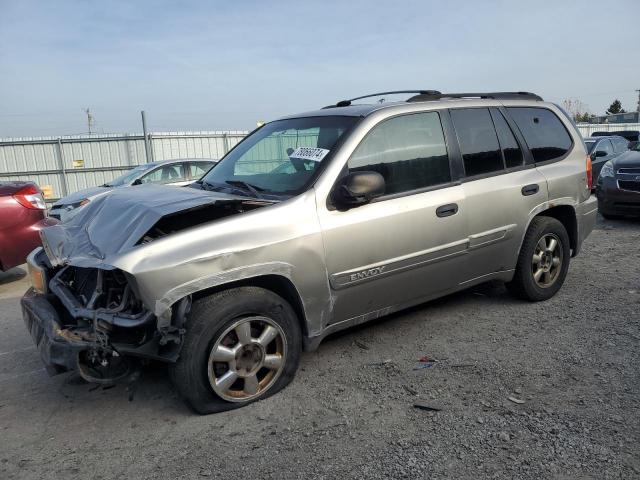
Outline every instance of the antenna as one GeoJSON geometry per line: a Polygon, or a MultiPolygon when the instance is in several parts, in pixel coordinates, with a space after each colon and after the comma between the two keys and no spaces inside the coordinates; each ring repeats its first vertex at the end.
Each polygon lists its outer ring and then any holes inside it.
{"type": "Polygon", "coordinates": [[[89,108],[87,108],[82,110],[86,113],[87,119],[88,133],[90,134],[92,133],[92,129],[94,125],[94,118],[89,108]]]}
{"type": "Polygon", "coordinates": [[[637,108],[637,112],[640,112],[640,89],[637,89],[634,91],[638,92],[638,99],[637,108]]]}

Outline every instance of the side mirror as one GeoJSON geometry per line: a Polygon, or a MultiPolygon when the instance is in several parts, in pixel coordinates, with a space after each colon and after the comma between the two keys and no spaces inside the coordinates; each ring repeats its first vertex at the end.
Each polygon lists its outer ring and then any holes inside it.
{"type": "Polygon", "coordinates": [[[607,156],[607,152],[603,151],[596,151],[595,153],[595,157],[602,157],[607,156]]]}
{"type": "Polygon", "coordinates": [[[132,182],[132,186],[139,185],[141,185],[143,183],[141,179],[139,178],[137,179],[132,182]]]}
{"type": "Polygon", "coordinates": [[[348,208],[363,205],[371,201],[371,200],[384,194],[385,190],[385,182],[383,177],[379,173],[370,171],[357,171],[349,174],[340,180],[333,190],[331,197],[334,203],[339,207],[348,208]]]}

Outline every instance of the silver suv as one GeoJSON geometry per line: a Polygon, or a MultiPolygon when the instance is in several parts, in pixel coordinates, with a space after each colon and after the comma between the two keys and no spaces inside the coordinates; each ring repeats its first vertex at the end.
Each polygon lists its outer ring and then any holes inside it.
{"type": "Polygon", "coordinates": [[[178,391],[197,412],[208,413],[235,408],[276,393],[293,379],[302,350],[314,350],[327,334],[490,280],[502,280],[519,297],[534,302],[551,298],[563,285],[571,260],[595,224],[596,202],[591,196],[591,164],[581,136],[563,110],[531,93],[443,94],[436,91],[418,91],[405,102],[356,104],[356,99],[268,123],[247,136],[192,188],[172,188],[155,185],[115,190],[92,201],[70,221],[43,231],[43,248],[33,252],[28,260],[33,286],[22,299],[24,319],[51,373],[75,369],[87,380],[105,383],[127,377],[143,358],[166,362],[178,391]]]}

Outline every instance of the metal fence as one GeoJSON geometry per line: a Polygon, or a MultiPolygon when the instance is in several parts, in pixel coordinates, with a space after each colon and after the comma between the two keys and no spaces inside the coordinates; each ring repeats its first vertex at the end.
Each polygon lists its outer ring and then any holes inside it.
{"type": "Polygon", "coordinates": [[[640,131],[640,123],[608,123],[606,124],[577,124],[578,128],[583,137],[589,137],[593,132],[604,131],[608,132],[619,131],[640,131]]]}
{"type": "MultiPolygon", "coordinates": [[[[50,202],[82,189],[106,183],[128,170],[149,160],[159,160],[185,158],[203,158],[220,159],[248,133],[244,131],[217,131],[213,132],[168,132],[148,134],[148,145],[145,150],[145,135],[135,134],[83,135],[56,137],[39,137],[0,139],[0,180],[30,180],[40,185],[50,202]]],[[[252,151],[247,152],[246,163],[263,163],[264,172],[270,170],[286,161],[284,154],[287,148],[302,146],[316,146],[318,133],[310,132],[303,137],[284,135],[276,137],[252,151]]],[[[597,131],[640,130],[640,124],[578,124],[579,132],[586,137],[597,131]]],[[[250,168],[255,171],[255,165],[250,168]]]]}
{"type": "Polygon", "coordinates": [[[146,163],[150,160],[159,160],[183,158],[204,158],[219,159],[242,139],[248,133],[244,131],[225,131],[223,132],[169,132],[149,134],[148,154],[145,148],[145,137],[141,135],[113,134],[109,135],[76,135],[78,136],[0,139],[0,180],[26,180],[35,181],[42,188],[50,202],[82,189],[106,183],[133,167],[146,163]]]}

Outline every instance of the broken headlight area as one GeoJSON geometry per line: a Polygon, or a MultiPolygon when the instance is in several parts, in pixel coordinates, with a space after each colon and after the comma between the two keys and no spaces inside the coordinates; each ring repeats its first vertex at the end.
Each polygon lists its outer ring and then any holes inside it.
{"type": "Polygon", "coordinates": [[[156,316],[139,300],[133,278],[118,269],[109,270],[66,266],[53,272],[49,285],[49,294],[44,295],[36,293],[23,299],[24,316],[33,337],[50,372],[55,373],[75,369],[89,382],[110,383],[127,377],[139,364],[141,359],[166,361],[176,361],[184,331],[181,327],[184,318],[178,319],[178,315],[186,316],[187,311],[181,303],[175,311],[176,317],[170,326],[161,332],[157,328],[156,316]]]}

